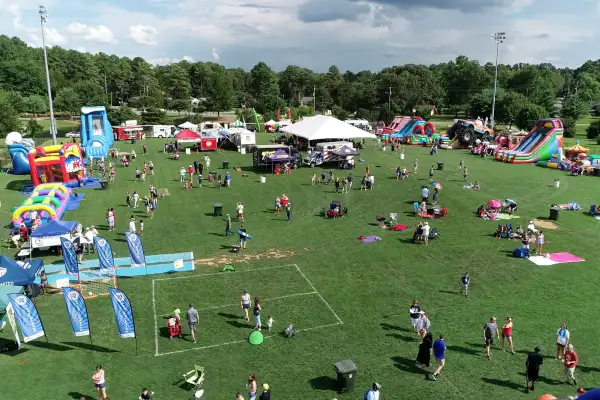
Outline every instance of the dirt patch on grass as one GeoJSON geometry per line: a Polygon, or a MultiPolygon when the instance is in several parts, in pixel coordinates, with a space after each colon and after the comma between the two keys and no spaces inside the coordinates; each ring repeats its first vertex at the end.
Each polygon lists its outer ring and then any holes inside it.
{"type": "Polygon", "coordinates": [[[275,260],[293,257],[296,253],[290,250],[272,248],[274,249],[268,249],[261,253],[252,253],[244,251],[237,253],[230,253],[218,256],[201,259],[194,260],[195,265],[216,266],[222,266],[229,264],[262,260],[275,260]]]}
{"type": "Polygon", "coordinates": [[[533,221],[535,226],[538,227],[545,229],[555,230],[559,228],[558,227],[555,223],[548,221],[544,220],[534,219],[533,221]]]}

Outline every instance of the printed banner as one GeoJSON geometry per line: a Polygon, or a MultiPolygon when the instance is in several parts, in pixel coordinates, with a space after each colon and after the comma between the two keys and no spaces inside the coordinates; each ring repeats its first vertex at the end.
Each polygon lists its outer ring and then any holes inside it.
{"type": "Polygon", "coordinates": [[[109,288],[109,292],[115,316],[120,338],[135,338],[135,328],[132,309],[128,297],[120,290],[113,288],[109,288]]]}
{"type": "Polygon", "coordinates": [[[130,232],[125,233],[130,254],[132,267],[144,267],[146,264],[144,252],[142,243],[140,237],[134,233],[130,232]]]}
{"type": "Polygon", "coordinates": [[[95,236],[93,240],[94,245],[99,258],[100,268],[103,272],[115,271],[115,264],[112,249],[108,241],[101,237],[95,236]]]}
{"type": "Polygon", "coordinates": [[[11,304],[9,302],[6,307],[6,311],[9,323],[10,323],[12,329],[15,336],[15,340],[19,350],[21,347],[21,343],[15,318],[15,315],[14,310],[11,304]]]}
{"type": "Polygon", "coordinates": [[[89,321],[87,313],[87,309],[83,298],[78,290],[71,288],[62,288],[62,290],[73,331],[76,336],[86,336],[90,335],[89,326],[89,321]]]}
{"type": "Polygon", "coordinates": [[[16,319],[23,335],[25,343],[36,339],[45,335],[39,315],[35,306],[29,298],[21,294],[9,294],[8,297],[15,313],[16,319]]]}
{"type": "Polygon", "coordinates": [[[183,259],[178,260],[174,261],[174,269],[179,269],[184,267],[184,263],[183,259]]]}
{"type": "Polygon", "coordinates": [[[73,275],[78,275],[79,271],[79,268],[74,246],[67,238],[61,237],[61,244],[65,266],[68,274],[73,275]]]}

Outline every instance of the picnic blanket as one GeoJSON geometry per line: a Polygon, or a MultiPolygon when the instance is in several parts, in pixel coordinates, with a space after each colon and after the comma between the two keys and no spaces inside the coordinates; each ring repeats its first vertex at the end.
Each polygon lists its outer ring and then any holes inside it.
{"type": "Polygon", "coordinates": [[[562,252],[560,253],[550,253],[549,257],[541,256],[530,256],[529,259],[530,261],[539,266],[549,266],[558,264],[567,263],[581,262],[585,261],[584,259],[567,252],[562,252]]]}
{"type": "Polygon", "coordinates": [[[496,216],[495,220],[509,220],[516,219],[520,218],[520,216],[512,215],[504,213],[497,213],[496,216]]]}
{"type": "Polygon", "coordinates": [[[359,236],[359,240],[364,243],[374,243],[377,241],[381,240],[381,238],[376,236],[359,236]]]}
{"type": "Polygon", "coordinates": [[[405,225],[398,224],[388,227],[388,230],[399,231],[403,231],[407,229],[407,226],[405,225]]]}

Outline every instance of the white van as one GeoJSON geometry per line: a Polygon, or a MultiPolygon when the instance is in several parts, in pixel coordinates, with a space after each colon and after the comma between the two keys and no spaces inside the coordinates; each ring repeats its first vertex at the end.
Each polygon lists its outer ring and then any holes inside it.
{"type": "Polygon", "coordinates": [[[171,138],[175,136],[178,130],[174,125],[143,125],[142,127],[145,136],[155,138],[171,138]]]}

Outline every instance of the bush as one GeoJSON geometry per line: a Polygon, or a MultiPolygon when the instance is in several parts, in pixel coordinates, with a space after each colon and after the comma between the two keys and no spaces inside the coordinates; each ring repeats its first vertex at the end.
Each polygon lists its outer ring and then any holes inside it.
{"type": "Polygon", "coordinates": [[[569,117],[565,118],[562,119],[562,120],[564,127],[564,137],[570,138],[574,138],[576,135],[576,128],[577,120],[573,118],[569,117]]]}
{"type": "Polygon", "coordinates": [[[587,127],[586,132],[586,136],[589,140],[590,139],[600,138],[600,121],[594,121],[587,127]]]}

